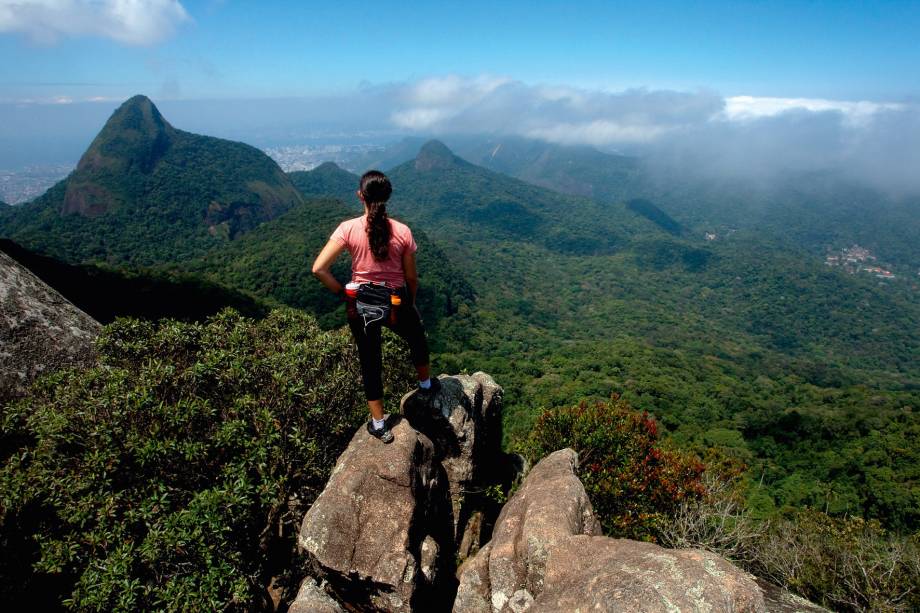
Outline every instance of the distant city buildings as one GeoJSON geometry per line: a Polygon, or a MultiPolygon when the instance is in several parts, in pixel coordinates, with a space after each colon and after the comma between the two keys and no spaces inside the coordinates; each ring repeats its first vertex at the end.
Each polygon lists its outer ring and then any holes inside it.
{"type": "Polygon", "coordinates": [[[29,201],[43,194],[49,188],[67,176],[73,169],[75,165],[49,165],[47,166],[33,166],[12,170],[0,170],[0,200],[8,204],[17,204],[29,201]]]}
{"type": "Polygon", "coordinates": [[[343,168],[350,169],[354,166],[354,162],[370,154],[384,151],[385,146],[368,144],[346,145],[337,144],[317,145],[305,144],[265,148],[264,152],[275,160],[285,172],[311,170],[325,162],[333,162],[343,168]]]}
{"type": "Polygon", "coordinates": [[[845,248],[838,252],[833,252],[827,255],[825,259],[825,265],[833,267],[840,267],[850,274],[863,273],[871,274],[881,279],[893,279],[897,276],[886,268],[876,265],[869,265],[870,262],[874,262],[878,259],[868,249],[854,244],[853,246],[845,248]]]}

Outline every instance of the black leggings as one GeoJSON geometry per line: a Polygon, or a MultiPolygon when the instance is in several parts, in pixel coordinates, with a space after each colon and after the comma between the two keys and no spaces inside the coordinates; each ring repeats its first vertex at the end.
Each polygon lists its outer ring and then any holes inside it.
{"type": "Polygon", "coordinates": [[[349,326],[358,348],[361,367],[362,379],[367,400],[378,400],[383,398],[381,341],[381,323],[394,331],[409,344],[411,361],[416,366],[428,365],[430,359],[428,346],[424,328],[417,310],[404,287],[398,292],[402,299],[402,303],[396,310],[396,320],[394,325],[387,319],[386,323],[380,322],[373,323],[365,328],[362,318],[349,318],[349,326]]]}

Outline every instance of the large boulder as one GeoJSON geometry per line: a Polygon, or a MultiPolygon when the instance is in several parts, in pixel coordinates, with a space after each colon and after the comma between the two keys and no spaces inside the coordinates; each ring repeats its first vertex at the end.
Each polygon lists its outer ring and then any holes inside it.
{"type": "Polygon", "coordinates": [[[437,579],[437,551],[443,546],[436,541],[445,531],[441,525],[448,519],[444,471],[434,459],[434,446],[426,436],[413,429],[407,420],[395,416],[390,423],[396,440],[385,445],[361,427],[339,459],[325,488],[304,517],[298,543],[310,561],[309,574],[326,582],[326,587],[339,603],[347,603],[350,610],[410,611],[416,608],[418,602],[437,579]]]}
{"type": "Polygon", "coordinates": [[[583,486],[574,472],[578,456],[570,449],[563,449],[547,456],[532,469],[519,489],[504,507],[496,522],[491,541],[459,569],[460,581],[454,611],[522,611],[528,608],[536,596],[543,591],[546,562],[551,550],[558,544],[575,535],[599,535],[601,530],[583,486]]]}
{"type": "Polygon", "coordinates": [[[629,613],[662,613],[674,611],[699,612],[766,612],[764,598],[753,577],[717,555],[706,551],[665,549],[655,544],[596,536],[573,536],[556,545],[550,553],[545,572],[545,587],[528,610],[532,613],[545,613],[561,611],[603,611],[629,613]]]}
{"type": "Polygon", "coordinates": [[[478,547],[483,522],[484,506],[481,494],[487,486],[505,477],[499,467],[510,466],[501,451],[501,416],[503,391],[488,374],[477,372],[472,375],[440,376],[441,390],[432,398],[426,398],[413,391],[402,398],[401,412],[415,428],[426,434],[435,446],[435,456],[446,472],[450,496],[454,544],[461,558],[465,557],[469,551],[478,547]]]}
{"type": "Polygon", "coordinates": [[[766,611],[763,596],[753,578],[717,555],[697,550],[668,550],[652,544],[600,536],[600,528],[582,484],[575,474],[577,455],[568,448],[549,455],[536,465],[502,511],[495,525],[492,540],[459,568],[460,583],[454,606],[455,613],[495,613],[533,611],[620,611],[624,612],[725,611],[766,611]]]}
{"type": "Polygon", "coordinates": [[[4,252],[0,251],[0,405],[6,400],[23,394],[34,379],[42,374],[62,368],[90,365],[95,359],[94,341],[101,328],[100,324],[75,306],[4,252]]]}

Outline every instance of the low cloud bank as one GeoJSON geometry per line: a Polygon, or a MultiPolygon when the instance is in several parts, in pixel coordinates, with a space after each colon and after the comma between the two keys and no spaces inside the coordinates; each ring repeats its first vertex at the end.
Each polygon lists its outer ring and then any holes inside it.
{"type": "Polygon", "coordinates": [[[908,103],[740,96],[726,98],[712,91],[687,92],[640,89],[611,92],[552,86],[530,85],[515,80],[489,77],[467,78],[448,76],[389,86],[388,98],[394,106],[389,119],[397,128],[425,134],[485,134],[531,137],[561,144],[582,144],[643,155],[668,172],[702,173],[706,176],[766,180],[792,171],[836,171],[893,193],[920,193],[920,105],[908,103]]]}

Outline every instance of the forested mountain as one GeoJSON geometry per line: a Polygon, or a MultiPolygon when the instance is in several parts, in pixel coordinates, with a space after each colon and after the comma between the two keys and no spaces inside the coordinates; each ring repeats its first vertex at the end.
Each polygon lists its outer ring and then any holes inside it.
{"type": "MultiPolygon", "coordinates": [[[[698,238],[709,234],[719,237],[738,229],[750,229],[779,249],[802,249],[821,260],[827,252],[858,244],[867,248],[903,275],[915,276],[920,266],[920,244],[914,239],[920,232],[920,198],[896,196],[858,184],[845,176],[829,172],[788,173],[768,179],[761,177],[727,179],[717,173],[704,174],[689,172],[650,160],[602,152],[587,146],[566,146],[526,138],[451,137],[446,140],[458,156],[473,163],[566,194],[585,196],[603,204],[637,199],[652,204],[698,238]]],[[[392,145],[377,157],[393,166],[412,158],[422,143],[413,137],[392,145]]]]}
{"type": "Polygon", "coordinates": [[[477,240],[510,240],[538,244],[553,252],[585,255],[611,254],[619,251],[637,236],[651,237],[660,233],[656,227],[631,211],[623,204],[601,205],[589,199],[565,196],[474,165],[456,156],[440,141],[431,141],[422,147],[415,159],[394,168],[389,173],[394,185],[393,208],[405,212],[406,216],[431,226],[434,237],[477,240]]]}
{"type": "Polygon", "coordinates": [[[658,202],[683,224],[693,228],[699,236],[708,231],[720,236],[737,229],[755,230],[766,242],[802,249],[822,260],[827,252],[857,244],[870,250],[883,262],[902,276],[915,276],[920,266],[920,243],[915,239],[920,233],[920,198],[895,196],[857,184],[844,177],[827,173],[798,173],[760,184],[738,181],[716,182],[702,178],[684,177],[665,182],[648,182],[642,193],[658,202]]]}
{"type": "Polygon", "coordinates": [[[93,260],[141,265],[182,260],[231,239],[281,214],[303,199],[275,162],[256,148],[244,144],[185,132],[170,126],[147,97],[134,96],[116,110],[89,147],[71,175],[29,204],[2,210],[0,214],[0,234],[30,248],[73,262],[93,260]]]}
{"type": "Polygon", "coordinates": [[[559,192],[588,197],[602,202],[622,200],[635,196],[641,191],[636,188],[643,180],[643,170],[640,160],[634,157],[605,153],[589,146],[567,146],[516,137],[499,139],[461,139],[455,146],[458,155],[476,164],[559,192]]]}
{"type": "Polygon", "coordinates": [[[332,162],[326,162],[309,171],[299,171],[289,172],[288,176],[292,183],[304,197],[317,196],[333,196],[345,202],[356,201],[356,193],[359,181],[359,176],[341,168],[332,162]]]}
{"type": "Polygon", "coordinates": [[[460,156],[475,163],[563,193],[588,196],[600,202],[640,199],[651,202],[700,237],[709,232],[717,237],[734,230],[745,229],[755,231],[767,242],[778,241],[777,247],[800,248],[822,259],[826,252],[857,244],[868,248],[902,273],[915,275],[920,266],[920,246],[915,238],[920,232],[920,199],[894,196],[858,184],[847,177],[831,172],[799,172],[768,178],[726,179],[708,175],[670,170],[651,161],[601,152],[590,147],[563,146],[532,140],[511,138],[502,140],[474,139],[460,140],[457,150],[460,156]]]}

